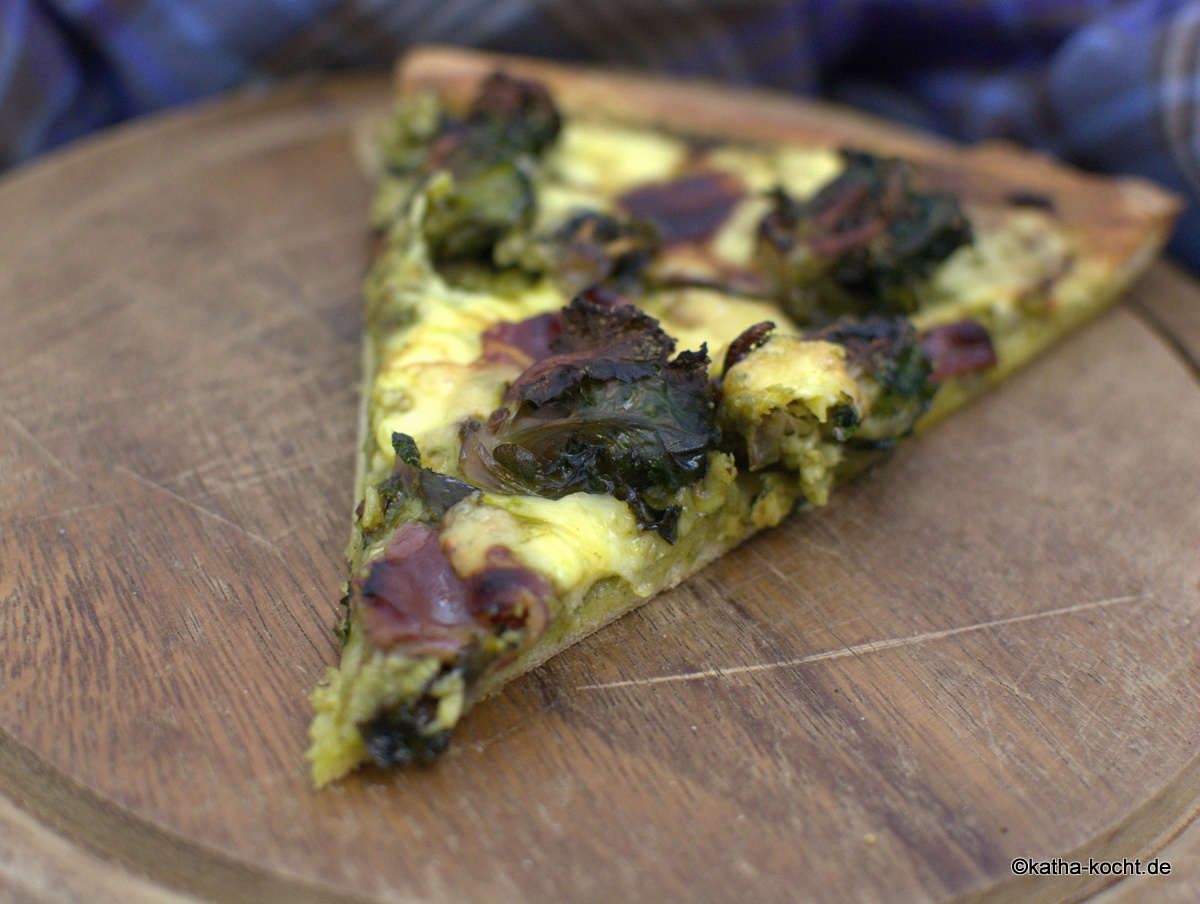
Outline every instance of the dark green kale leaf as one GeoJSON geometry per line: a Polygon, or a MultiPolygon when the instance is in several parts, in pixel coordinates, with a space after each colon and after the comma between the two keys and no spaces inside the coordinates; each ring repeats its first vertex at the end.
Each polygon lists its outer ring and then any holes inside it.
{"type": "Polygon", "coordinates": [[[370,758],[380,769],[413,764],[428,766],[435,762],[449,745],[451,732],[447,729],[431,732],[428,727],[436,723],[438,701],[431,696],[423,696],[414,701],[405,701],[384,709],[359,727],[370,758]]]}
{"type": "Polygon", "coordinates": [[[708,378],[707,351],[684,352],[671,359],[675,344],[654,319],[628,305],[609,306],[580,295],[563,312],[563,332],[552,347],[553,354],[533,364],[511,385],[500,408],[485,422],[471,421],[464,426],[460,465],[465,475],[484,489],[557,498],[575,492],[606,493],[629,503],[642,529],[654,529],[673,543],[680,509],[669,501],[678,489],[704,477],[708,453],[717,443],[714,390],[708,378]]]}
{"type": "Polygon", "coordinates": [[[377,487],[383,512],[382,524],[363,537],[368,543],[393,529],[402,521],[438,521],[450,507],[477,489],[465,482],[422,466],[419,451],[414,440],[406,434],[393,433],[392,442],[396,457],[392,472],[377,487]]]}
{"type": "Polygon", "coordinates": [[[459,175],[481,157],[489,160],[537,158],[555,142],[561,129],[562,119],[548,90],[538,82],[511,77],[502,72],[495,72],[484,80],[464,115],[453,115],[432,97],[423,95],[411,98],[389,120],[381,137],[381,149],[385,171],[396,176],[447,170],[459,175]]]}
{"type": "Polygon", "coordinates": [[[821,326],[841,316],[857,317],[911,313],[918,308],[920,289],[936,266],[962,245],[971,241],[971,228],[955,196],[916,187],[912,166],[903,160],[844,150],[845,169],[808,201],[796,201],[780,190],[774,193],[773,206],[760,225],[759,249],[777,282],[776,291],[787,312],[799,323],[821,326]]]}

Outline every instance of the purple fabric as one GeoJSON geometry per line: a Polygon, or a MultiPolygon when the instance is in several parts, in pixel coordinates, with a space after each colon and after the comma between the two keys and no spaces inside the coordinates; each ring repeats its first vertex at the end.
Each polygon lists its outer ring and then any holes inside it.
{"type": "Polygon", "coordinates": [[[386,66],[406,45],[435,41],[703,76],[829,97],[957,138],[1009,137],[1099,171],[1144,174],[1183,194],[1191,203],[1171,247],[1184,261],[1200,264],[1200,0],[732,0],[66,0],[0,0],[0,166],[7,166],[122,119],[233,88],[238,85],[315,69],[386,66]]]}

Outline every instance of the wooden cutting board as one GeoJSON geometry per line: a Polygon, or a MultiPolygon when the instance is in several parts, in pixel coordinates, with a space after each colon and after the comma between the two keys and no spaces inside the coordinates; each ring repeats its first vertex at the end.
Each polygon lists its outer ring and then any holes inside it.
{"type": "Polygon", "coordinates": [[[304,761],[309,691],[330,662],[349,514],[367,192],[351,153],[352,124],[388,105],[382,81],[309,83],[140,122],[22,169],[0,183],[0,902],[176,902],[923,902],[1081,899],[1195,901],[1200,888],[1200,728],[1200,286],[1172,266],[1159,263],[1122,305],[998,390],[908,446],[825,510],[793,519],[479,705],[438,767],[391,776],[363,773],[319,794],[309,788],[304,761]],[[1171,876],[1014,876],[1012,860],[1155,858],[1172,863],[1171,876]]]}

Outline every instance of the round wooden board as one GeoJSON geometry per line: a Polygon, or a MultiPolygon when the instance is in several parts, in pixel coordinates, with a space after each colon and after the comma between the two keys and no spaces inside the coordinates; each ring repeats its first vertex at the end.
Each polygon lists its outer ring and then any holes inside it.
{"type": "Polygon", "coordinates": [[[385,82],[319,82],[152,119],[48,158],[0,182],[0,842],[0,901],[29,902],[670,902],[914,902],[1102,899],[1192,901],[1200,894],[1200,831],[1188,824],[1200,801],[1200,385],[1200,288],[1166,263],[1157,266],[1124,304],[998,390],[908,446],[825,510],[796,517],[511,686],[473,712],[438,767],[389,776],[365,772],[321,793],[311,790],[304,767],[309,691],[335,656],[333,635],[350,509],[366,191],[351,150],[352,123],[387,106],[385,82]],[[1172,876],[1087,876],[1087,860],[1167,859],[1172,876]],[[1084,876],[1015,877],[1013,858],[1084,863],[1084,876]]]}

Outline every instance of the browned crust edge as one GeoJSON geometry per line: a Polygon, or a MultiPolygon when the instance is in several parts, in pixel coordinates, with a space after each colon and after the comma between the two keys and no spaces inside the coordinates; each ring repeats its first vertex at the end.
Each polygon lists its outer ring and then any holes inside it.
{"type": "Polygon", "coordinates": [[[1015,193],[1048,197],[1059,220],[1072,235],[1081,254],[1113,271],[1114,282],[1122,288],[1160,252],[1182,207],[1179,197],[1140,177],[1091,175],[1043,154],[999,141],[962,146],[849,108],[765,90],[565,65],[553,61],[435,46],[411,49],[398,63],[395,80],[399,93],[435,89],[451,100],[465,100],[472,95],[480,79],[496,69],[547,83],[564,109],[604,115],[618,120],[658,124],[668,129],[741,140],[853,146],[913,159],[925,165],[934,181],[953,188],[976,205],[1007,206],[1015,193]]]}

